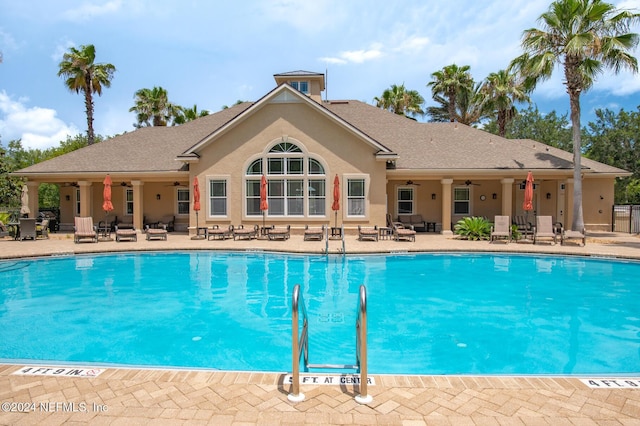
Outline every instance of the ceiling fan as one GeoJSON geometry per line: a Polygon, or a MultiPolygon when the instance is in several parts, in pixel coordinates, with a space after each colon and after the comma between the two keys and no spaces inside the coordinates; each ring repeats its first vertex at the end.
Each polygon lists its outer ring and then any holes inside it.
{"type": "Polygon", "coordinates": [[[420,186],[420,184],[419,183],[415,183],[411,180],[407,180],[409,181],[406,181],[406,185],[411,185],[420,186]]]}
{"type": "Polygon", "coordinates": [[[467,180],[463,183],[467,186],[473,185],[475,186],[479,186],[481,185],[477,183],[473,183],[471,180],[467,180]]]}
{"type": "Polygon", "coordinates": [[[123,187],[127,187],[131,188],[133,186],[130,184],[125,183],[127,182],[121,182],[120,186],[121,185],[123,187]]]}
{"type": "Polygon", "coordinates": [[[170,184],[164,185],[167,187],[186,187],[186,185],[182,185],[180,182],[176,181],[170,184]]]}

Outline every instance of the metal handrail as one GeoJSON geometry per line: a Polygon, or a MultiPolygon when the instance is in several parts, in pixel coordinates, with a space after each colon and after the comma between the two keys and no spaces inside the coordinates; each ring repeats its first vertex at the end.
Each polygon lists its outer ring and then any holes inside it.
{"type": "Polygon", "coordinates": [[[344,228],[344,224],[341,224],[341,231],[342,247],[342,251],[343,257],[346,253],[345,248],[345,239],[344,228]]]}
{"type": "Polygon", "coordinates": [[[303,297],[300,291],[300,285],[296,284],[293,291],[292,300],[292,390],[288,395],[288,399],[293,402],[303,401],[305,397],[300,391],[300,359],[304,356],[305,372],[309,367],[320,368],[356,368],[360,375],[360,394],[355,397],[357,402],[363,404],[370,403],[373,398],[368,393],[367,344],[367,313],[366,290],[364,285],[360,285],[355,328],[356,328],[356,365],[311,365],[308,361],[308,317],[303,297]],[[302,313],[302,333],[299,332],[300,312],[302,313]]]}
{"type": "Polygon", "coordinates": [[[300,359],[304,354],[304,362],[305,368],[308,364],[308,319],[305,305],[303,297],[300,291],[300,284],[295,284],[292,297],[292,388],[292,392],[288,395],[288,399],[293,402],[298,402],[304,400],[304,395],[300,391],[300,382],[299,378],[300,368],[300,359]],[[299,334],[299,312],[301,308],[303,325],[301,334],[299,334]]]}
{"type": "Polygon", "coordinates": [[[360,395],[355,397],[356,401],[362,404],[368,403],[372,401],[372,396],[368,395],[368,384],[367,353],[367,312],[366,289],[364,285],[360,285],[357,309],[356,330],[356,361],[360,374],[360,395]]]}

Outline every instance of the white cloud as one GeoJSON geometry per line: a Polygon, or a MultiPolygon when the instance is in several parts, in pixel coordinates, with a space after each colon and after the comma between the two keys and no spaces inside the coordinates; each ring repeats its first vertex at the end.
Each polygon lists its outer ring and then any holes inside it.
{"type": "Polygon", "coordinates": [[[99,5],[90,3],[85,3],[75,9],[70,9],[62,13],[62,16],[66,19],[72,21],[85,21],[102,15],[111,14],[118,12],[122,5],[122,0],[113,0],[99,5]]]}
{"type": "Polygon", "coordinates": [[[77,135],[81,132],[72,124],[68,125],[56,117],[57,112],[52,109],[37,107],[26,108],[25,103],[29,100],[25,99],[13,100],[3,90],[0,94],[0,134],[5,145],[10,141],[20,139],[24,148],[44,149],[59,145],[61,141],[66,140],[67,136],[77,135]]]}
{"type": "Polygon", "coordinates": [[[384,56],[383,47],[380,43],[375,43],[368,49],[341,51],[337,57],[326,57],[320,58],[320,60],[329,63],[337,64],[356,63],[361,63],[379,58],[384,56]]]}

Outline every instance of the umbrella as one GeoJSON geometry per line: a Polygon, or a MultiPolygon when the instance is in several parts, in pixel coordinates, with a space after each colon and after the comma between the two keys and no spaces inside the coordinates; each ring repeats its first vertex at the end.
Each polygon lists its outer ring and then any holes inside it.
{"type": "Polygon", "coordinates": [[[265,216],[267,209],[268,211],[267,190],[267,181],[265,175],[263,175],[261,180],[260,189],[260,210],[262,211],[263,217],[263,229],[265,226],[265,216]]]}
{"type": "Polygon", "coordinates": [[[103,192],[103,209],[108,217],[109,212],[113,211],[114,209],[112,202],[112,193],[111,189],[112,181],[109,175],[106,176],[103,182],[104,187],[103,192]]]}
{"type": "Polygon", "coordinates": [[[528,222],[528,212],[533,210],[533,183],[534,179],[531,171],[529,171],[527,175],[524,193],[523,209],[525,212],[525,224],[529,223],[528,222]]]}
{"type": "Polygon", "coordinates": [[[193,182],[193,209],[196,213],[196,234],[195,238],[200,238],[198,227],[198,213],[201,208],[200,203],[200,192],[198,180],[197,176],[195,176],[193,182]]]}
{"type": "Polygon", "coordinates": [[[340,208],[340,182],[337,174],[336,174],[334,179],[333,196],[333,200],[332,209],[335,213],[335,227],[337,227],[337,212],[340,208]]]}
{"type": "Polygon", "coordinates": [[[20,212],[23,215],[28,215],[30,214],[29,201],[28,189],[27,185],[23,185],[22,189],[21,198],[21,204],[22,204],[20,212]]]}

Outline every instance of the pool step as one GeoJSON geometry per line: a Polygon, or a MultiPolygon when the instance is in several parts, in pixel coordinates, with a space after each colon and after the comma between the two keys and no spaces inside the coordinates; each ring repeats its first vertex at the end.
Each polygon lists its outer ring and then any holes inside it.
{"type": "Polygon", "coordinates": [[[309,364],[308,363],[307,368],[312,369],[351,369],[356,370],[358,369],[358,365],[352,364],[309,364]]]}

